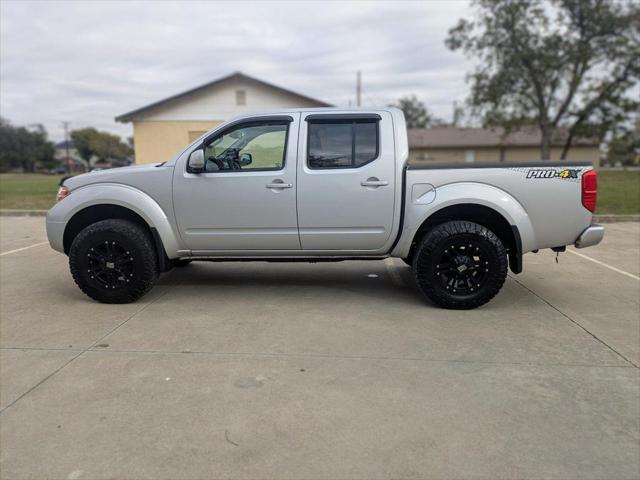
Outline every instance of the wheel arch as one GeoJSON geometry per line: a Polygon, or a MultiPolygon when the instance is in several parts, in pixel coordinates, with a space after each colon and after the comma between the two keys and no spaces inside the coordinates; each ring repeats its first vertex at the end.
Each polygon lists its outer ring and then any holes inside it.
{"type": "Polygon", "coordinates": [[[127,220],[140,226],[148,233],[154,246],[157,260],[160,271],[164,271],[168,268],[169,262],[162,239],[159,234],[156,228],[149,225],[147,221],[134,211],[121,205],[101,203],[85,207],[74,214],[67,223],[64,230],[63,239],[64,254],[68,254],[74,239],[83,229],[102,220],[113,219],[127,220]]]}
{"type": "Polygon", "coordinates": [[[409,247],[408,258],[412,258],[417,247],[426,234],[436,226],[451,221],[470,221],[483,226],[495,233],[500,239],[508,253],[510,269],[515,273],[520,273],[522,269],[522,239],[518,226],[510,223],[504,215],[489,206],[476,203],[459,203],[446,206],[430,213],[428,217],[424,219],[414,233],[409,247]]]}
{"type": "Polygon", "coordinates": [[[169,219],[158,203],[145,193],[129,186],[114,184],[94,184],[72,191],[71,195],[56,204],[49,212],[47,218],[47,227],[49,238],[53,240],[52,244],[58,245],[58,249],[68,254],[72,242],[76,235],[84,228],[93,223],[110,218],[117,218],[131,221],[142,226],[150,234],[158,252],[160,262],[178,256],[179,245],[178,238],[173,229],[169,219]]]}

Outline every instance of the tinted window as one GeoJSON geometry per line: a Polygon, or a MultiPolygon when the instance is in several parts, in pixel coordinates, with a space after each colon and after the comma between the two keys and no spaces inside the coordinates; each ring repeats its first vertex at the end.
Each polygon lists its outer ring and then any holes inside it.
{"type": "Polygon", "coordinates": [[[315,169],[336,168],[355,168],[366,164],[375,159],[378,153],[378,122],[369,120],[333,120],[331,121],[313,121],[309,123],[308,152],[308,166],[315,169]]]}
{"type": "Polygon", "coordinates": [[[286,123],[256,123],[241,125],[227,131],[211,140],[205,147],[205,171],[210,172],[220,171],[279,170],[283,168],[285,156],[288,122],[286,123]]]}
{"type": "Polygon", "coordinates": [[[354,125],[355,133],[355,156],[354,165],[358,167],[370,162],[371,161],[376,158],[377,154],[378,141],[377,137],[378,133],[377,122],[361,122],[354,125]]]}
{"type": "Polygon", "coordinates": [[[350,167],[352,163],[352,123],[311,123],[309,126],[309,166],[312,168],[329,168],[350,167]]]}

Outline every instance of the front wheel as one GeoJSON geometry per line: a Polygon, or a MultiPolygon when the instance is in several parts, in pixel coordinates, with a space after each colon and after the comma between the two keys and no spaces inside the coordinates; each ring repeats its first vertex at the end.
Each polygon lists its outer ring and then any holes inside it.
{"type": "Polygon", "coordinates": [[[132,222],[119,219],[110,219],[97,222],[84,228],[76,237],[71,246],[69,254],[70,269],[75,282],[86,295],[102,303],[133,303],[151,289],[158,277],[157,261],[151,238],[143,228],[132,222]]]}
{"type": "Polygon", "coordinates": [[[466,221],[452,221],[434,227],[423,239],[414,257],[413,268],[418,286],[424,295],[441,307],[452,309],[470,309],[478,307],[488,302],[499,292],[506,279],[507,271],[507,257],[505,249],[499,238],[490,230],[478,224],[466,221]]]}

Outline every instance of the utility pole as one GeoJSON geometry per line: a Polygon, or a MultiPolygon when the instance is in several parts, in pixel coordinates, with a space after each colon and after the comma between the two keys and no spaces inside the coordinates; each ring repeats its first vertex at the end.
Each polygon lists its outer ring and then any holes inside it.
{"type": "Polygon", "coordinates": [[[453,102],[452,123],[451,123],[453,127],[458,127],[459,120],[459,115],[460,111],[458,110],[458,106],[457,101],[454,100],[453,102]]]}
{"type": "Polygon", "coordinates": [[[65,136],[66,161],[67,173],[71,173],[71,160],[69,150],[69,136],[68,132],[69,124],[70,122],[66,121],[63,121],[62,124],[64,128],[65,136]]]}
{"type": "Polygon", "coordinates": [[[357,70],[356,94],[356,103],[359,108],[361,105],[361,101],[362,81],[362,72],[357,70]]]}

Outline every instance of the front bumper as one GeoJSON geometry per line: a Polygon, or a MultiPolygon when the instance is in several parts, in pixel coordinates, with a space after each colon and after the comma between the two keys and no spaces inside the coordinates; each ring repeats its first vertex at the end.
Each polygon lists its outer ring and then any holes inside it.
{"type": "Polygon", "coordinates": [[[47,212],[46,221],[46,229],[47,237],[51,247],[58,252],[64,253],[63,238],[66,225],[64,218],[60,213],[60,208],[55,208],[61,203],[57,203],[47,212]]]}
{"type": "Polygon", "coordinates": [[[573,245],[577,248],[584,248],[592,246],[597,244],[601,242],[604,236],[605,230],[604,226],[597,224],[592,224],[582,232],[573,245]]]}

